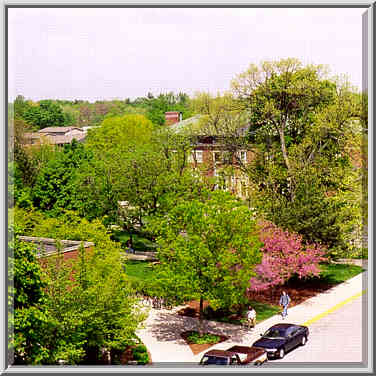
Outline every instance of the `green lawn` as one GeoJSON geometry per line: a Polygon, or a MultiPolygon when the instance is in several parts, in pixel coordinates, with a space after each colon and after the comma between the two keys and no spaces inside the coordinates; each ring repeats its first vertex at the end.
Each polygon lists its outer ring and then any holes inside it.
{"type": "Polygon", "coordinates": [[[321,271],[320,276],[320,280],[329,284],[336,284],[341,283],[355,276],[364,271],[362,267],[356,265],[336,264],[320,264],[321,271]]]}
{"type": "MultiPolygon", "coordinates": [[[[363,271],[363,268],[355,265],[335,264],[322,264],[320,278],[316,277],[311,280],[314,284],[315,282],[333,285],[341,283],[357,275],[363,271]]],[[[138,261],[130,260],[125,263],[126,272],[131,278],[135,282],[139,281],[146,284],[155,282],[155,273],[152,264],[146,261],[138,261]]],[[[270,305],[254,301],[249,302],[257,313],[257,323],[267,319],[280,312],[281,310],[279,306],[270,305]]],[[[240,324],[240,318],[224,316],[225,317],[209,318],[212,320],[236,324],[240,324]]]]}
{"type": "MultiPolygon", "coordinates": [[[[257,323],[259,323],[281,312],[281,308],[279,306],[275,306],[255,301],[250,301],[250,305],[254,308],[257,313],[257,323]]],[[[224,317],[214,318],[211,320],[215,321],[224,322],[239,325],[241,324],[241,320],[245,320],[246,316],[246,312],[244,311],[241,319],[238,317],[235,318],[230,316],[231,317],[224,317]]]]}
{"type": "Polygon", "coordinates": [[[154,276],[153,268],[151,263],[147,261],[128,260],[125,265],[126,273],[129,276],[134,279],[140,279],[144,281],[150,281],[154,280],[155,274],[154,276]]]}
{"type": "MultiPolygon", "coordinates": [[[[148,239],[138,234],[133,234],[132,236],[133,244],[133,248],[137,251],[142,251],[146,252],[151,251],[156,251],[156,244],[154,243],[148,239]]],[[[124,231],[113,231],[113,235],[114,240],[120,242],[122,246],[122,248],[126,248],[126,243],[129,238],[130,238],[130,234],[128,232],[124,231]]]]}

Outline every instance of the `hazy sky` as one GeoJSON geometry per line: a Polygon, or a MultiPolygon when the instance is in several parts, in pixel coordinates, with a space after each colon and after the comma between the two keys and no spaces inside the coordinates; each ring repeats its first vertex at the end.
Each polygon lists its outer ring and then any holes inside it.
{"type": "Polygon", "coordinates": [[[286,57],[297,57],[305,63],[328,64],[333,74],[347,74],[354,85],[361,87],[362,69],[362,15],[366,9],[248,9],[73,9],[11,9],[9,11],[9,93],[12,98],[19,93],[30,99],[52,98],[93,100],[145,96],[149,91],[155,94],[168,91],[193,93],[198,90],[214,92],[228,90],[233,77],[247,68],[250,63],[258,63],[262,60],[286,57]]]}

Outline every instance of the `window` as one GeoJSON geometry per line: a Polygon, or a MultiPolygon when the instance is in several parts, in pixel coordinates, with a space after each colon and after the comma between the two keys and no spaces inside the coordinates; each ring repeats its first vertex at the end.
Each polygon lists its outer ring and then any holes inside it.
{"type": "Polygon", "coordinates": [[[214,151],[213,154],[213,159],[214,163],[220,163],[221,161],[221,152],[217,151],[214,151]]]}
{"type": "Polygon", "coordinates": [[[239,158],[242,163],[247,163],[247,152],[245,151],[240,151],[238,154],[239,158]]]}
{"type": "Polygon", "coordinates": [[[201,150],[196,150],[195,152],[196,158],[196,162],[199,163],[203,163],[203,151],[201,150]]]}

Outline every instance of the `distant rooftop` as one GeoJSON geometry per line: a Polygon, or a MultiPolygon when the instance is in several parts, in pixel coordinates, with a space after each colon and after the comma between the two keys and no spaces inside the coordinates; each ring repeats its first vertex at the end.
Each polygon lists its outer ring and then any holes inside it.
{"type": "MultiPolygon", "coordinates": [[[[203,117],[204,116],[199,114],[194,116],[187,119],[181,121],[169,126],[169,128],[177,132],[181,132],[192,133],[197,135],[199,132],[201,126],[200,121],[203,117]]],[[[249,124],[247,124],[237,129],[237,134],[240,136],[245,136],[247,133],[249,129],[249,124]]],[[[217,136],[216,132],[213,132],[213,134],[210,134],[211,136],[217,136]]],[[[207,133],[207,130],[204,132],[202,133],[207,133]]],[[[206,135],[202,134],[202,136],[206,135]]],[[[210,135],[206,134],[208,136],[210,135]]]]}
{"type": "MultiPolygon", "coordinates": [[[[49,256],[57,253],[56,240],[57,239],[38,237],[20,236],[19,241],[30,242],[36,245],[38,250],[37,257],[41,257],[42,255],[49,256]]],[[[62,246],[62,253],[73,251],[79,249],[82,243],[85,249],[86,248],[94,246],[93,242],[84,241],[62,240],[60,242],[62,246]]]]}
{"type": "Polygon", "coordinates": [[[173,130],[178,132],[181,131],[190,131],[197,130],[198,126],[199,120],[202,116],[203,115],[196,115],[194,116],[189,118],[178,122],[169,126],[169,128],[173,130]]]}
{"type": "Polygon", "coordinates": [[[42,133],[62,133],[64,134],[74,129],[76,129],[82,131],[83,131],[81,128],[73,126],[69,126],[67,127],[47,127],[42,129],[37,132],[42,133]]]}

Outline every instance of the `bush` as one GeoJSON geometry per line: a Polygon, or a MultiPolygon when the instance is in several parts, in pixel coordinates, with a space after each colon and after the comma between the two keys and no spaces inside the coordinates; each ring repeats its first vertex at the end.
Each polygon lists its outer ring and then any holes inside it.
{"type": "Polygon", "coordinates": [[[187,338],[189,342],[196,344],[214,344],[219,342],[220,340],[220,336],[215,335],[207,333],[201,335],[197,332],[192,332],[187,338]]]}
{"type": "Polygon", "coordinates": [[[204,317],[210,320],[211,319],[217,319],[222,317],[227,316],[231,313],[230,312],[229,310],[224,308],[220,308],[216,310],[215,310],[210,306],[206,306],[208,307],[204,308],[204,317]]]}
{"type": "Polygon", "coordinates": [[[148,355],[146,346],[142,345],[138,345],[138,346],[132,349],[132,352],[134,360],[136,360],[138,364],[148,364],[149,362],[149,355],[148,355]]]}

